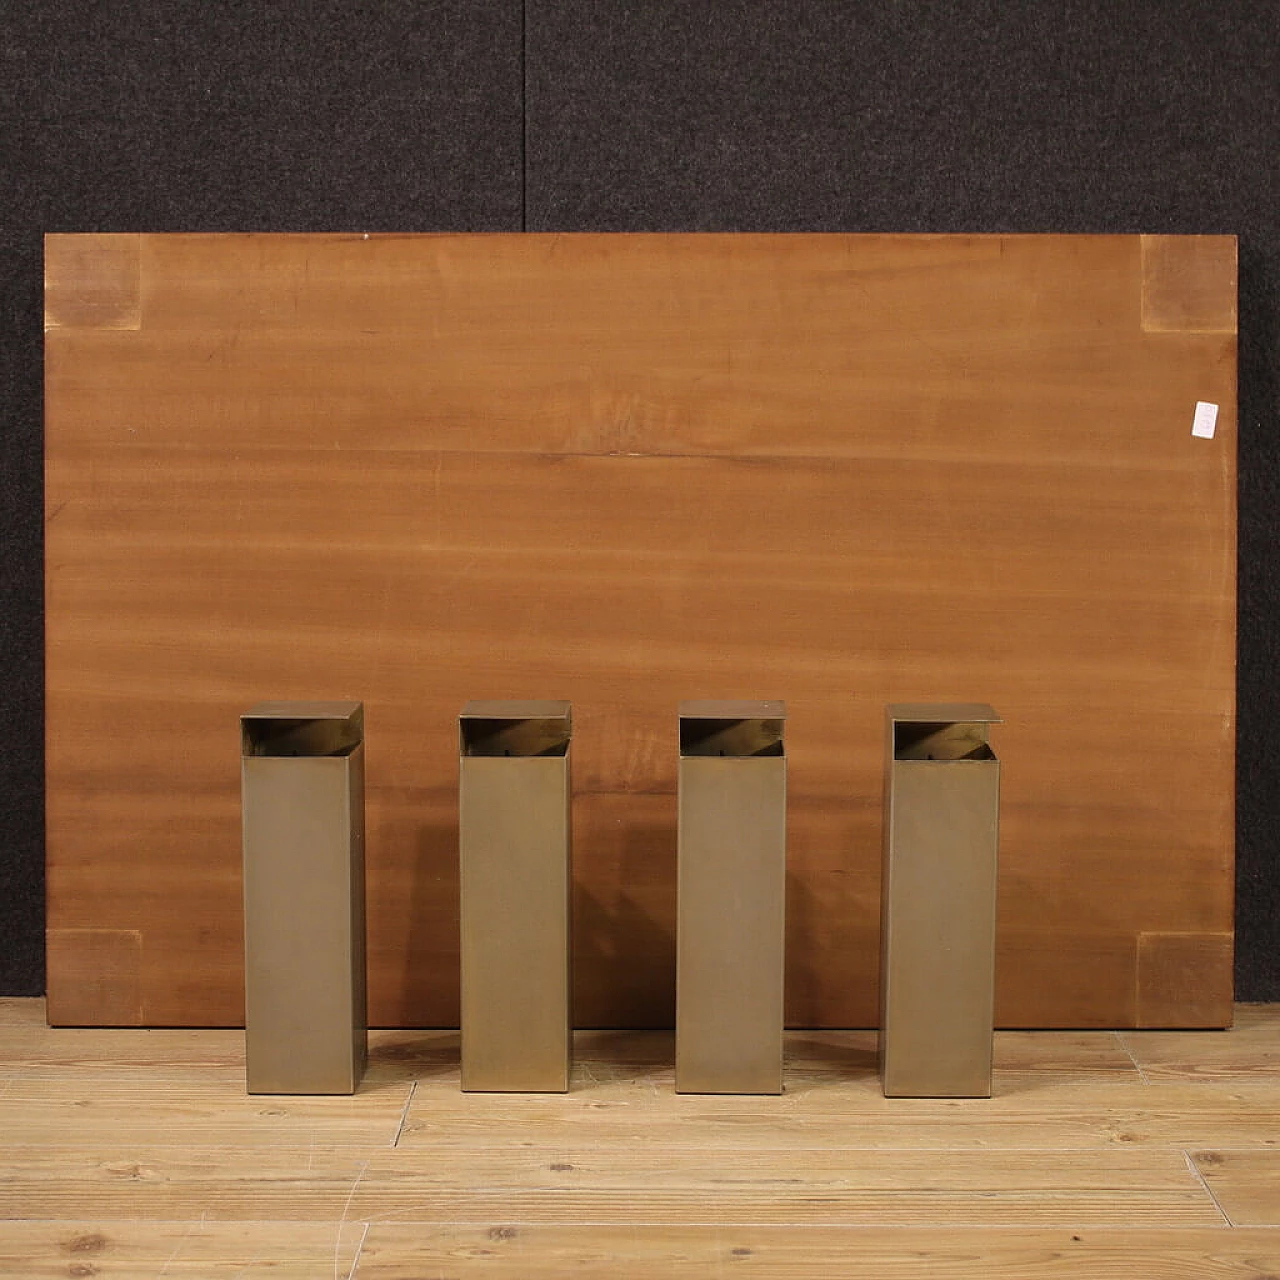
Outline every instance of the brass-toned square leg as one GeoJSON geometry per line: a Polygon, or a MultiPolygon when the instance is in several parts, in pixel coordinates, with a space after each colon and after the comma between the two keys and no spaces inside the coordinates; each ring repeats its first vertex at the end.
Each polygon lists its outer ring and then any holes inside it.
{"type": "Polygon", "coordinates": [[[307,703],[262,703],[241,717],[245,940],[246,1050],[247,1086],[250,1093],[339,1094],[355,1092],[364,1071],[367,1052],[364,864],[364,788],[363,705],[357,702],[307,703]]]}
{"type": "Polygon", "coordinates": [[[676,1088],[678,1092],[775,1094],[782,1092],[782,1054],[786,845],[786,762],[783,743],[784,705],[780,702],[699,702],[680,705],[676,1088]]]}
{"type": "Polygon", "coordinates": [[[571,709],[568,702],[470,702],[460,717],[461,1001],[462,1089],[469,1091],[567,1091],[569,1084],[571,1040],[570,967],[570,893],[571,889],[570,782],[571,709]]]}
{"type": "Polygon", "coordinates": [[[998,838],[999,764],[987,742],[988,727],[1001,719],[991,707],[980,704],[901,704],[886,709],[886,791],[882,896],[882,981],[880,1057],[885,1096],[989,1096],[991,1091],[998,838]]]}

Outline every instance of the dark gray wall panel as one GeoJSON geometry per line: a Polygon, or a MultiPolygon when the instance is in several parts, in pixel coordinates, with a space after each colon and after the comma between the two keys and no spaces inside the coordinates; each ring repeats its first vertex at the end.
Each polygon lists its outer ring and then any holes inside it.
{"type": "Polygon", "coordinates": [[[1280,17],[1273,5],[1242,21],[1240,5],[971,4],[948,7],[917,0],[879,5],[722,0],[711,6],[668,0],[602,5],[586,0],[528,0],[528,212],[530,229],[999,231],[1075,229],[1236,231],[1244,218],[1268,219],[1278,122],[1274,52],[1280,17]]]}
{"type": "Polygon", "coordinates": [[[31,237],[0,229],[0,467],[0,719],[6,740],[0,754],[0,994],[36,995],[44,990],[43,865],[42,439],[40,341],[42,309],[42,282],[39,252],[31,253],[31,237]]]}
{"type": "Polygon", "coordinates": [[[0,407],[0,719],[6,734],[0,757],[0,993],[33,995],[43,991],[41,236],[45,231],[440,230],[518,230],[521,225],[521,7],[519,1],[368,4],[345,2],[262,4],[151,0],[86,4],[56,2],[6,5],[0,29],[0,407]]]}
{"type": "Polygon", "coordinates": [[[918,0],[881,4],[652,0],[602,5],[594,0],[527,0],[526,208],[529,230],[1149,231],[1240,235],[1240,569],[1237,995],[1244,999],[1280,999],[1280,733],[1275,672],[1280,666],[1280,542],[1275,514],[1280,496],[1280,110],[1275,51],[1280,45],[1280,8],[1215,3],[977,3],[949,6],[918,0]]]}

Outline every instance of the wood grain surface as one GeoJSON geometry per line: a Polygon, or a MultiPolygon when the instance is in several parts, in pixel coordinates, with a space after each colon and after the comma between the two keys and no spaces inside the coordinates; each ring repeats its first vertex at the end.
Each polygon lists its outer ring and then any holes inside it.
{"type": "Polygon", "coordinates": [[[645,1280],[734,1275],[780,1280],[827,1276],[945,1277],[954,1280],[1158,1277],[1162,1280],[1262,1280],[1280,1273],[1280,1006],[1237,1006],[1235,1029],[1221,1032],[997,1032],[992,1099],[885,1099],[878,1087],[875,1032],[818,1030],[787,1032],[782,1096],[677,1096],[671,1032],[578,1031],[568,1094],[482,1095],[461,1093],[457,1032],[373,1031],[368,1074],[354,1097],[246,1097],[243,1034],[232,1030],[48,1028],[42,1000],[0,1001],[0,1277],[296,1277],[300,1280],[468,1280],[472,1277],[634,1277],[645,1280]]]}
{"type": "Polygon", "coordinates": [[[1149,237],[53,235],[46,240],[47,689],[49,1016],[56,1024],[235,1025],[243,1017],[237,716],[260,699],[360,698],[367,710],[370,1019],[378,1026],[456,1026],[458,1015],[456,716],[468,698],[571,698],[574,718],[575,1004],[578,1026],[670,1026],[674,991],[676,706],[683,698],[785,698],[790,791],[787,1016],[796,1027],[868,1026],[876,1022],[883,705],[896,701],[990,701],[1006,720],[992,735],[1003,779],[996,1017],[1002,1026],[1219,1026],[1230,1020],[1234,802],[1235,252],[1231,238],[1149,237]],[[1220,405],[1216,438],[1190,436],[1196,401],[1220,405]]]}

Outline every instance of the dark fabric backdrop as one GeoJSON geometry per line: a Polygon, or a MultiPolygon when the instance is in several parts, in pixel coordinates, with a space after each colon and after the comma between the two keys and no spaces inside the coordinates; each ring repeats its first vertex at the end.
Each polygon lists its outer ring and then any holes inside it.
{"type": "Polygon", "coordinates": [[[1280,5],[1099,0],[938,5],[929,0],[632,0],[383,0],[194,3],[190,0],[49,0],[0,11],[0,724],[0,994],[43,991],[41,332],[41,236],[45,231],[428,230],[1094,231],[1239,234],[1240,238],[1240,450],[1237,996],[1280,1000],[1280,725],[1273,673],[1280,605],[1276,512],[1280,471],[1280,5]]]}

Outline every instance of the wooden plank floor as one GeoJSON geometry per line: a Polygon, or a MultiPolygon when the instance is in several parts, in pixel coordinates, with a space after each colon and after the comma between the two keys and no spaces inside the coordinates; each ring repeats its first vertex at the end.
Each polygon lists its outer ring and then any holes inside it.
{"type": "Polygon", "coordinates": [[[877,1087],[874,1032],[789,1032],[786,1094],[779,1098],[677,1097],[672,1090],[672,1038],[665,1032],[578,1032],[574,1087],[567,1096],[461,1095],[456,1032],[373,1032],[371,1072],[355,1098],[248,1098],[243,1091],[242,1034],[233,1031],[48,1029],[42,1000],[0,1000],[0,1277],[272,1277],[283,1280],[467,1280],[471,1277],[742,1277],[747,1280],[822,1276],[1040,1278],[1065,1276],[1275,1280],[1280,1263],[1280,1006],[1238,1006],[1236,1028],[1225,1032],[1043,1032],[998,1034],[992,1100],[885,1100],[877,1087]]]}

